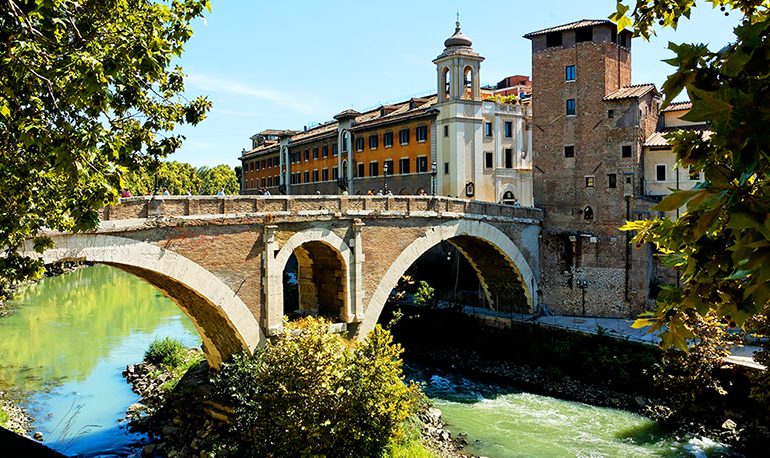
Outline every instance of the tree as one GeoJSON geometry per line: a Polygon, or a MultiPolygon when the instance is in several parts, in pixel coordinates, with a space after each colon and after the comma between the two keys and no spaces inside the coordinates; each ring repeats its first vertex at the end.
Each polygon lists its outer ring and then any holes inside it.
{"type": "MultiPolygon", "coordinates": [[[[638,320],[636,326],[652,326],[652,330],[663,330],[663,345],[685,348],[693,333],[686,321],[692,311],[703,317],[713,313],[717,318],[744,327],[748,318],[760,312],[770,299],[770,151],[770,112],[766,102],[770,93],[770,19],[767,0],[711,0],[712,5],[724,11],[743,14],[742,22],[734,29],[735,41],[714,52],[702,44],[669,44],[676,56],[666,61],[676,68],[663,85],[665,96],[664,107],[685,90],[693,107],[683,119],[690,121],[708,121],[713,134],[708,138],[686,131],[666,135],[679,164],[692,170],[705,172],[705,181],[691,190],[673,192],[653,209],[664,211],[686,206],[687,210],[678,220],[658,219],[630,222],[623,229],[637,231],[634,243],[652,242],[660,251],[663,264],[678,270],[681,276],[680,285],[668,285],[658,298],[656,311],[638,320]]],[[[610,17],[622,27],[632,24],[636,35],[649,39],[654,33],[654,24],[675,28],[683,16],[688,19],[696,0],[637,0],[630,18],[628,5],[618,1],[616,13],[610,17]]]]}
{"type": "Polygon", "coordinates": [[[220,189],[224,189],[225,194],[229,195],[236,194],[240,191],[240,184],[233,169],[226,165],[222,164],[211,168],[201,166],[198,170],[198,174],[201,180],[200,194],[205,195],[214,195],[218,193],[220,189]]]}
{"type": "Polygon", "coordinates": [[[419,391],[416,385],[404,383],[400,345],[393,343],[392,336],[378,325],[363,341],[348,341],[328,330],[329,322],[322,319],[306,318],[298,322],[285,322],[286,330],[250,355],[243,354],[226,363],[214,379],[215,392],[221,396],[223,403],[235,409],[229,423],[234,438],[219,441],[233,447],[231,456],[307,456],[372,457],[381,456],[390,441],[399,439],[403,433],[402,424],[416,411],[419,391]]]}
{"type": "Polygon", "coordinates": [[[204,118],[211,104],[206,98],[183,99],[183,73],[180,67],[171,68],[172,60],[181,55],[184,45],[192,35],[191,21],[200,16],[209,5],[207,0],[0,0],[0,190],[0,245],[7,251],[0,261],[0,290],[9,282],[40,273],[40,265],[15,253],[25,239],[34,239],[36,248],[42,251],[51,241],[41,235],[44,229],[75,231],[93,229],[98,222],[98,209],[115,201],[126,174],[170,154],[181,145],[182,136],[170,134],[179,123],[196,124],[204,118]]]}

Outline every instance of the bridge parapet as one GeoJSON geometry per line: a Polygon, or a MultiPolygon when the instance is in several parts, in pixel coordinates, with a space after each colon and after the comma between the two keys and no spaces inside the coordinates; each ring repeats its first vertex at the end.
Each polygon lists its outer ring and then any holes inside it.
{"type": "Polygon", "coordinates": [[[536,208],[520,207],[480,201],[430,196],[312,196],[164,196],[123,198],[118,204],[102,209],[101,220],[108,221],[172,217],[264,215],[281,216],[322,216],[355,217],[372,216],[389,217],[417,216],[424,217],[466,217],[472,219],[526,220],[530,222],[542,222],[542,211],[536,208]]]}

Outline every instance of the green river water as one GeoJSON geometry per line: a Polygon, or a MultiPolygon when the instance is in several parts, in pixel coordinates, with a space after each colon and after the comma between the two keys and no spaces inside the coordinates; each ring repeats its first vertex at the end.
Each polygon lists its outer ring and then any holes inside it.
{"type": "MultiPolygon", "coordinates": [[[[197,346],[201,342],[191,323],[175,305],[152,286],[129,274],[111,267],[94,266],[43,280],[22,290],[12,302],[14,312],[0,320],[0,389],[18,393],[22,403],[36,418],[34,429],[43,433],[46,444],[66,454],[91,457],[136,455],[143,437],[126,431],[119,422],[128,406],[138,400],[121,375],[126,365],[140,361],[149,343],[156,337],[172,336],[181,339],[187,346],[197,346]]],[[[730,453],[707,439],[687,438],[676,440],[661,434],[654,423],[630,412],[589,406],[475,382],[468,379],[423,368],[410,368],[410,376],[423,382],[428,395],[443,412],[453,434],[467,433],[470,452],[495,458],[516,457],[573,457],[730,456],[730,453]]]]}

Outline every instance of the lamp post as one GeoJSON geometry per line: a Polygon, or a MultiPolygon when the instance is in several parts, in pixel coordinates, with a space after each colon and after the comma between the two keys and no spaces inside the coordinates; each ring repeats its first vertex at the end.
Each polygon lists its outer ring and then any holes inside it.
{"type": "Polygon", "coordinates": [[[582,297],[582,316],[586,316],[585,303],[585,297],[586,289],[588,286],[588,281],[584,279],[578,279],[576,283],[577,283],[577,287],[581,289],[582,297]]]}
{"type": "Polygon", "coordinates": [[[433,160],[432,163],[431,176],[432,174],[432,195],[435,196],[436,194],[437,182],[436,184],[437,170],[437,164],[435,160],[433,160]]]}
{"type": "Polygon", "coordinates": [[[383,166],[384,186],[384,195],[387,195],[388,190],[387,179],[389,169],[388,164],[386,161],[383,166]]]}

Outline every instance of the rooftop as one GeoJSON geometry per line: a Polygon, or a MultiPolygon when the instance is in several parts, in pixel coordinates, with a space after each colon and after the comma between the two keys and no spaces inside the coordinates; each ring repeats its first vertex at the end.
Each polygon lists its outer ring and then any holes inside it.
{"type": "Polygon", "coordinates": [[[544,29],[526,34],[523,37],[528,39],[537,36],[553,32],[558,32],[600,25],[616,25],[613,22],[606,19],[581,19],[581,20],[570,23],[544,29]]]}
{"type": "Polygon", "coordinates": [[[638,98],[643,96],[653,90],[657,96],[658,92],[654,84],[650,83],[643,83],[645,84],[640,84],[623,87],[607,95],[602,99],[606,101],[619,100],[631,98],[638,98]]]}
{"type": "Polygon", "coordinates": [[[710,137],[711,133],[708,129],[708,125],[694,125],[692,126],[681,126],[664,128],[657,131],[650,135],[643,144],[644,147],[666,147],[670,145],[668,141],[665,137],[666,134],[676,131],[684,130],[701,131],[702,138],[706,139],[710,137]]]}
{"type": "Polygon", "coordinates": [[[685,102],[675,102],[671,103],[665,108],[660,111],[664,112],[668,112],[685,111],[692,109],[692,104],[689,100],[685,102]]]}

